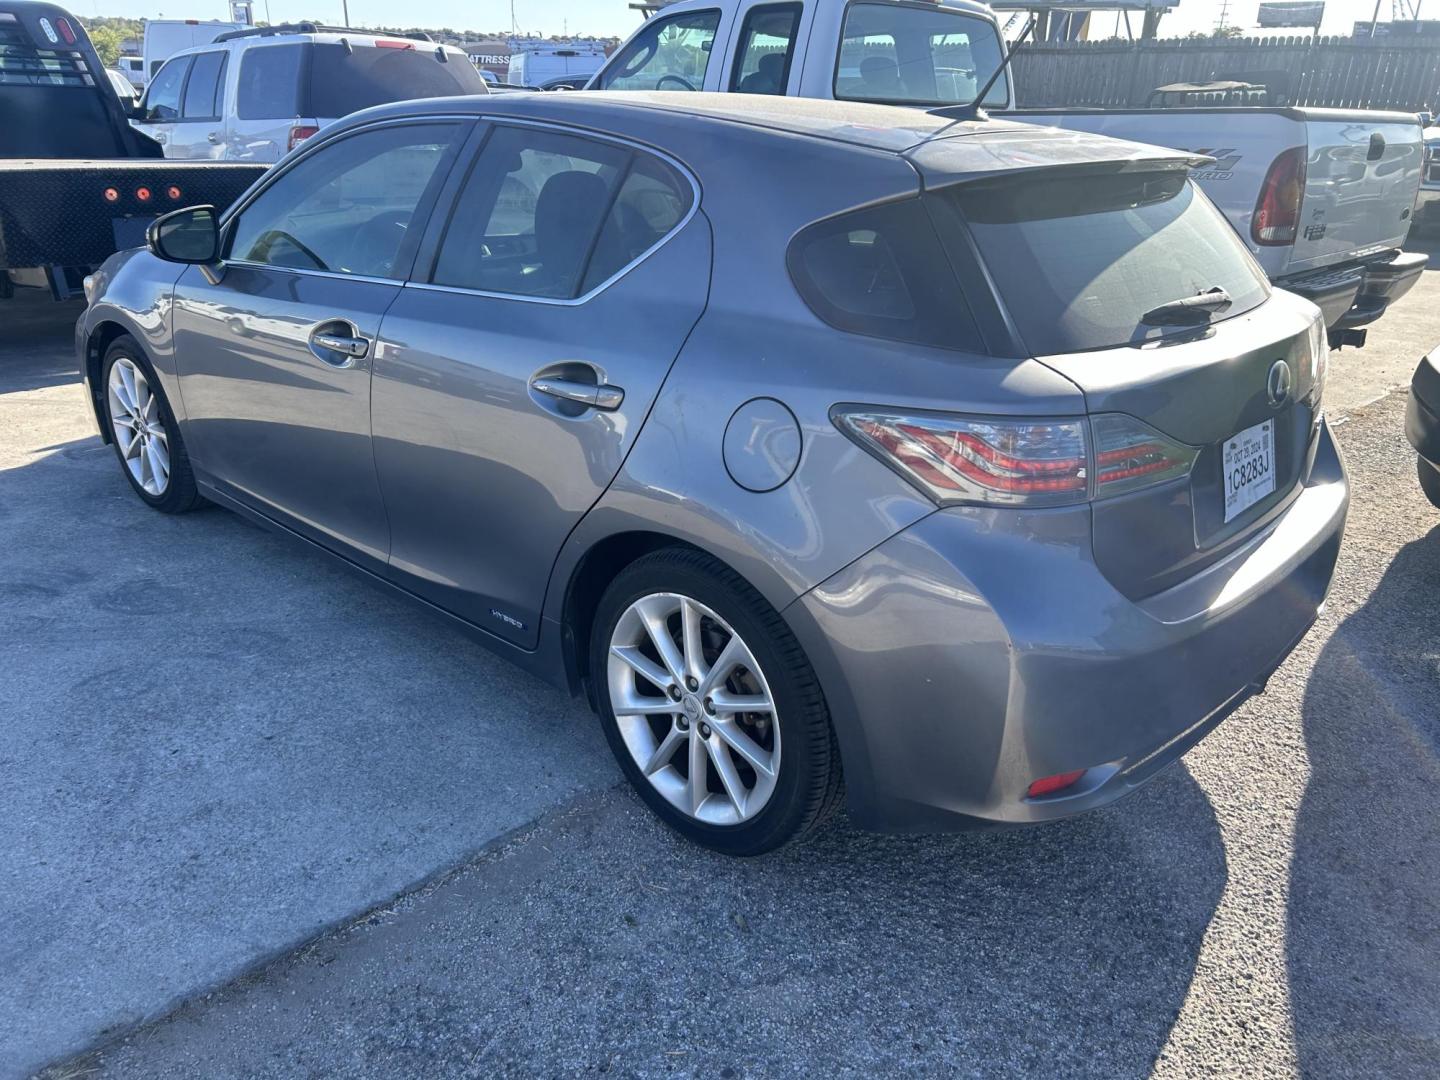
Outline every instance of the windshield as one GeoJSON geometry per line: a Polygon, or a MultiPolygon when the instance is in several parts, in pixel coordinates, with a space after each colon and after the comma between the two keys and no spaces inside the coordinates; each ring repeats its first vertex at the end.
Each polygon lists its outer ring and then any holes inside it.
{"type": "MultiPolygon", "coordinates": [[[[1001,63],[1004,54],[995,24],[986,18],[928,4],[922,6],[893,3],[854,2],[846,12],[834,85],[834,97],[841,99],[924,105],[970,104],[1001,63]]],[[[1002,76],[986,95],[985,105],[1001,107],[1009,104],[1008,77],[1002,76]]]]}
{"type": "Polygon", "coordinates": [[[1073,174],[1015,178],[961,185],[940,194],[964,217],[1002,299],[1030,352],[1039,356],[1141,343],[1174,333],[1193,333],[1195,328],[1156,323],[1158,308],[1220,287],[1228,294],[1229,305],[1208,315],[1211,322],[1239,315],[1259,305],[1269,296],[1266,281],[1229,224],[1182,171],[1159,171],[1081,176],[1073,174]]]}
{"type": "Polygon", "coordinates": [[[360,109],[401,100],[487,93],[485,82],[473,64],[461,55],[448,54],[448,62],[440,62],[434,45],[419,43],[402,47],[352,47],[336,44],[315,44],[310,76],[310,108],[303,115],[323,118],[344,116],[360,109]]]}

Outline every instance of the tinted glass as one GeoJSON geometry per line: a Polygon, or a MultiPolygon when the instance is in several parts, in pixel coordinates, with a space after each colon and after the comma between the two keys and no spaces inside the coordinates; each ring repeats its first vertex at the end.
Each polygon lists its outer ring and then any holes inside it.
{"type": "Polygon", "coordinates": [[[784,93],[788,82],[796,36],[802,8],[800,4],[780,4],[752,8],[746,17],[742,30],[731,81],[731,89],[735,92],[778,95],[784,93]]]}
{"type": "Polygon", "coordinates": [[[602,283],[654,246],[683,220],[693,200],[692,187],[674,169],[649,155],[639,154],[635,159],[616,196],[597,243],[581,291],[586,292],[602,283]]]}
{"type": "MultiPolygon", "coordinates": [[[[999,66],[1003,55],[995,25],[986,19],[951,11],[885,3],[855,3],[847,10],[834,86],[835,98],[932,104],[970,103],[999,66]]],[[[1006,79],[1002,77],[986,96],[986,104],[1005,106],[1009,97],[1006,79]]]]}
{"type": "Polygon", "coordinates": [[[144,105],[143,119],[153,121],[177,120],[180,113],[180,98],[185,76],[192,60],[188,56],[168,61],[158,72],[147,89],[144,105]]]}
{"type": "Polygon", "coordinates": [[[1269,295],[1266,281],[1227,221],[1182,172],[1163,172],[1015,179],[959,186],[941,195],[960,210],[1026,346],[1037,355],[1110,347],[1188,330],[1183,327],[1145,325],[1140,317],[1160,305],[1219,287],[1230,293],[1231,306],[1213,319],[1233,317],[1260,305],[1269,295]]]}
{"type": "Polygon", "coordinates": [[[672,17],[652,19],[607,70],[600,82],[600,88],[622,90],[702,90],[720,17],[719,11],[700,11],[672,17]]]}
{"type": "Polygon", "coordinates": [[[223,75],[226,58],[226,53],[217,51],[198,54],[194,58],[189,79],[184,92],[183,113],[184,119],[214,119],[222,116],[221,101],[223,94],[223,75]]]}
{"type": "Polygon", "coordinates": [[[861,210],[808,227],[791,244],[787,259],[791,274],[802,297],[819,318],[840,329],[869,336],[955,348],[979,349],[978,337],[966,303],[927,210],[917,198],[861,210]]]}
{"type": "Polygon", "coordinates": [[[270,265],[387,278],[403,276],[397,257],[420,204],[439,169],[457,129],[454,124],[421,124],[383,128],[341,138],[310,155],[278,178],[243,211],[230,230],[229,258],[270,265]]]}
{"type": "Polygon", "coordinates": [[[435,46],[407,45],[403,48],[355,46],[351,51],[340,45],[318,44],[312,47],[308,106],[302,114],[319,118],[340,117],[367,107],[401,100],[486,93],[484,80],[470,61],[449,53],[447,62],[438,61],[435,46]]]}
{"type": "Polygon", "coordinates": [[[584,268],[610,209],[613,194],[629,165],[631,152],[612,145],[544,131],[501,127],[491,136],[457,203],[435,266],[434,283],[493,292],[552,298],[571,298],[578,295],[584,268]]]}
{"type": "Polygon", "coordinates": [[[301,71],[303,66],[305,45],[293,44],[250,48],[241,53],[237,92],[237,114],[240,119],[288,119],[300,116],[298,94],[301,71]]]}

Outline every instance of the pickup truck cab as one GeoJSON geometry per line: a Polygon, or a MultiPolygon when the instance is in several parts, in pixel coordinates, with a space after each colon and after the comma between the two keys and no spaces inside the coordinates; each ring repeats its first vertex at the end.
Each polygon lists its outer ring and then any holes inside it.
{"type": "MultiPolygon", "coordinates": [[[[1420,279],[1427,256],[1402,252],[1422,175],[1420,127],[1415,114],[1287,107],[1016,110],[1008,69],[986,91],[983,107],[1013,120],[1088,132],[1186,151],[1216,159],[1197,168],[1193,178],[1226,216],[1274,283],[1321,306],[1333,346],[1363,344],[1365,328],[1420,279]]],[[[842,99],[945,109],[959,115],[1001,65],[1004,49],[994,13],[983,4],[957,0],[681,0],[643,24],[592,79],[587,90],[704,90],[842,99]]],[[[1197,87],[1175,85],[1164,90],[1193,95],[1197,87]]]]}

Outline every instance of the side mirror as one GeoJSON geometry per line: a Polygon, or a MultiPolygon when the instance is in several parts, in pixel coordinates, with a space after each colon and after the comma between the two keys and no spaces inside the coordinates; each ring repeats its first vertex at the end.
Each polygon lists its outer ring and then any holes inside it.
{"type": "Polygon", "coordinates": [[[217,219],[214,206],[204,205],[174,211],[161,216],[150,224],[146,233],[147,245],[151,253],[164,260],[183,264],[206,265],[219,262],[219,235],[217,219]]]}

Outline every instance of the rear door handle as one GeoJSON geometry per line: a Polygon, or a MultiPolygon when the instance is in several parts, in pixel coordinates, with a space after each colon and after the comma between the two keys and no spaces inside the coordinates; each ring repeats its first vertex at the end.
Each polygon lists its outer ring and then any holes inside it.
{"type": "Polygon", "coordinates": [[[624,392],[622,388],[609,384],[598,384],[562,378],[541,376],[532,380],[531,385],[535,391],[549,396],[606,411],[612,411],[619,408],[624,398],[624,392]]]}

